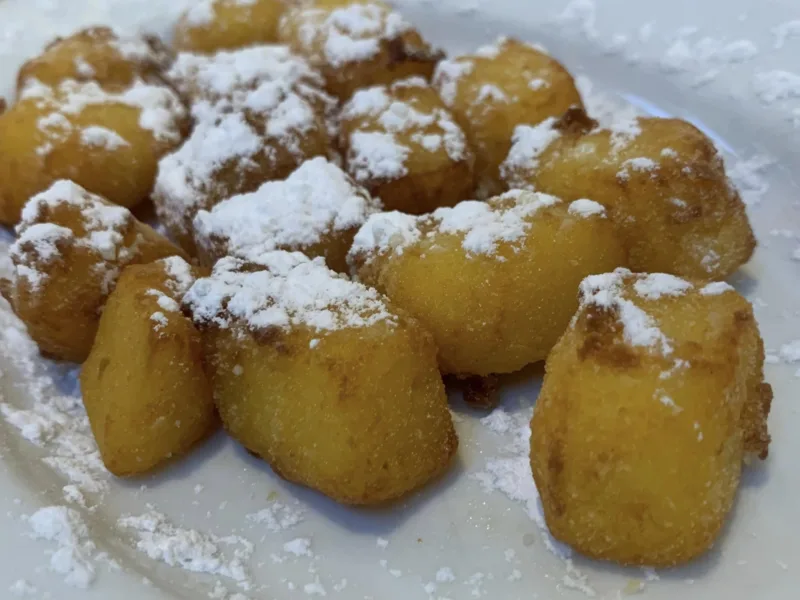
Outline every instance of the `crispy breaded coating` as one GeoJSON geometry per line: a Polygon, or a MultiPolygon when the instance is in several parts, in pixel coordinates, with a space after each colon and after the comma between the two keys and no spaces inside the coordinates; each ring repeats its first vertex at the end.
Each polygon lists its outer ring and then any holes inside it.
{"type": "Polygon", "coordinates": [[[476,154],[475,169],[479,198],[488,198],[505,190],[499,177],[498,168],[508,154],[515,127],[519,125],[535,125],[549,117],[559,117],[571,107],[583,107],[582,100],[571,75],[563,66],[540,47],[504,37],[472,53],[442,61],[438,64],[433,81],[441,96],[465,131],[476,154]]]}
{"type": "Polygon", "coordinates": [[[715,280],[727,278],[752,256],[756,242],[740,195],[726,176],[723,162],[711,140],[691,124],[678,119],[640,118],[617,124],[609,129],[601,129],[581,111],[570,111],[563,119],[547,121],[536,127],[519,127],[515,133],[514,144],[501,170],[510,188],[527,187],[571,199],[583,198],[589,192],[592,198],[606,207],[628,249],[630,268],[644,272],[665,272],[696,279],[715,280]]]}
{"type": "Polygon", "coordinates": [[[281,477],[311,487],[345,504],[368,505],[391,501],[427,483],[447,468],[458,446],[441,377],[437,369],[434,341],[416,320],[396,310],[376,292],[327,269],[321,258],[311,260],[301,254],[278,251],[261,254],[259,264],[229,257],[218,261],[210,278],[197,280],[183,302],[204,334],[215,400],[226,431],[253,453],[265,459],[281,477]]]}
{"type": "Polygon", "coordinates": [[[328,91],[343,101],[347,101],[356,89],[385,84],[413,76],[420,76],[428,80],[442,54],[432,49],[415,28],[382,0],[313,0],[294,4],[284,14],[279,27],[279,39],[310,60],[325,76],[328,91]]]}
{"type": "Polygon", "coordinates": [[[172,257],[144,265],[134,265],[125,270],[105,305],[92,349],[81,371],[80,380],[83,403],[104,464],[114,475],[127,476],[142,474],[186,453],[215,430],[218,424],[211,387],[203,368],[203,347],[201,337],[190,319],[181,312],[180,301],[198,274],[182,258],[172,257]]]}
{"type": "Polygon", "coordinates": [[[20,68],[17,79],[17,93],[21,93],[28,83],[32,81],[54,87],[66,80],[86,82],[94,81],[106,89],[122,90],[139,80],[158,83],[172,60],[171,52],[157,37],[120,36],[109,27],[97,26],[84,29],[64,38],[57,38],[46,47],[42,54],[27,61],[20,68]]]}
{"type": "Polygon", "coordinates": [[[22,213],[22,220],[16,230],[19,237],[11,247],[10,254],[14,268],[12,280],[6,283],[4,293],[15,312],[26,325],[29,333],[44,354],[57,359],[81,362],[86,358],[93,343],[104,304],[122,270],[129,265],[147,263],[169,256],[184,256],[181,250],[151,228],[135,219],[127,209],[113,205],[101,197],[91,194],[73,182],[62,180],[31,199],[22,213]]]}
{"type": "Polygon", "coordinates": [[[586,275],[614,268],[625,262],[625,253],[602,206],[587,199],[567,204],[552,196],[521,191],[513,191],[485,202],[469,201],[419,217],[394,212],[373,215],[357,235],[348,259],[356,276],[366,284],[376,287],[396,304],[418,318],[433,335],[439,350],[439,366],[444,373],[464,376],[509,373],[546,358],[577,307],[576,287],[586,275]]]}
{"type": "Polygon", "coordinates": [[[138,81],[122,91],[110,92],[94,81],[84,82],[65,80],[53,88],[34,81],[25,87],[18,102],[0,116],[0,223],[13,226],[19,219],[21,209],[30,197],[48,188],[53,182],[65,177],[116,204],[130,208],[147,199],[152,189],[159,158],[177,146],[182,140],[188,126],[188,115],[178,95],[166,85],[154,85],[138,81]]]}
{"type": "Polygon", "coordinates": [[[414,77],[394,82],[388,86],[377,86],[357,91],[343,108],[340,118],[340,143],[347,171],[375,196],[380,198],[386,209],[413,214],[422,214],[472,197],[474,185],[473,171],[474,157],[461,127],[457,125],[437,94],[423,78],[414,77]]]}
{"type": "Polygon", "coordinates": [[[769,441],[767,422],[772,390],[763,381],[764,348],[750,304],[725,283],[694,283],[666,274],[635,274],[623,269],[586,279],[581,285],[581,305],[575,317],[547,360],[545,381],[531,422],[531,466],[552,535],[586,555],[629,565],[670,566],[686,562],[707,551],[718,537],[735,498],[746,452],[766,457],[769,441]]]}
{"type": "Polygon", "coordinates": [[[288,3],[281,0],[196,0],[180,18],[174,30],[174,46],[180,51],[203,53],[212,53],[219,50],[243,48],[251,45],[275,42],[277,38],[277,29],[280,18],[288,3]]]}

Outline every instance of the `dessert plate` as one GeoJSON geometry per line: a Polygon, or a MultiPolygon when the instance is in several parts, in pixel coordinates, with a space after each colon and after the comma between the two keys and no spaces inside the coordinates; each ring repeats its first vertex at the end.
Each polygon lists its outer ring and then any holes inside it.
{"type": "MultiPolygon", "coordinates": [[[[800,545],[796,526],[800,484],[794,461],[800,454],[800,309],[800,196],[794,162],[800,147],[800,71],[794,59],[800,49],[800,9],[790,0],[766,3],[750,0],[694,1],[556,0],[404,0],[397,5],[432,41],[453,53],[470,50],[503,34],[541,43],[577,76],[591,113],[605,121],[629,110],[687,118],[712,136],[723,152],[731,175],[746,198],[760,245],[755,258],[731,281],[754,305],[768,351],[767,378],[776,392],[770,423],[773,440],[770,459],[747,469],[734,512],[718,544],[707,556],[685,567],[671,570],[624,569],[574,556],[547,535],[528,465],[527,426],[541,381],[540,365],[506,379],[502,406],[490,416],[467,409],[453,391],[452,404],[461,440],[459,461],[445,478],[392,508],[352,510],[280,479],[220,433],[187,459],[154,476],[126,482],[111,478],[102,468],[81,409],[74,366],[44,362],[5,302],[0,300],[0,531],[5,544],[0,566],[0,597],[142,600],[190,599],[269,600],[315,597],[380,600],[618,598],[639,592],[652,599],[789,600],[800,590],[800,545]]],[[[127,31],[166,32],[189,1],[111,0],[0,0],[0,94],[10,98],[17,67],[54,37],[92,24],[109,24],[127,31]]],[[[0,233],[0,262],[6,269],[10,232],[0,233]]]]}

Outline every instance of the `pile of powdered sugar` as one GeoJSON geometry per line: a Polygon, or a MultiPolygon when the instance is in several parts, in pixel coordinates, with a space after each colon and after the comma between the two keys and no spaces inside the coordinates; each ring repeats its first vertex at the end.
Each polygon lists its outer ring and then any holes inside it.
{"type": "Polygon", "coordinates": [[[233,197],[217,205],[210,211],[199,211],[194,220],[195,242],[213,256],[231,255],[243,258],[254,257],[272,250],[303,250],[362,226],[370,214],[380,211],[380,202],[372,199],[366,190],[355,184],[340,168],[320,156],[304,163],[285,180],[264,183],[257,191],[233,197]]]}
{"type": "Polygon", "coordinates": [[[464,133],[445,108],[421,106],[427,97],[433,94],[427,82],[419,77],[413,77],[385,86],[377,86],[356,91],[342,109],[341,116],[344,128],[351,130],[346,140],[348,169],[356,180],[363,182],[397,179],[409,173],[406,161],[413,151],[417,160],[424,160],[420,153],[436,153],[444,149],[448,158],[455,163],[468,159],[470,155],[464,133]],[[408,95],[402,100],[397,93],[404,89],[419,90],[419,96],[408,95]]]}
{"type": "Polygon", "coordinates": [[[59,180],[52,184],[50,188],[33,197],[23,208],[20,222],[16,229],[19,237],[11,247],[9,252],[15,264],[15,276],[24,281],[32,292],[39,292],[48,280],[47,267],[62,258],[62,249],[71,246],[81,247],[90,251],[95,259],[93,273],[101,283],[105,293],[111,288],[119,275],[120,268],[135,256],[138,237],[126,241],[126,234],[132,227],[134,218],[126,208],[111,205],[71,181],[59,180]],[[78,224],[72,229],[48,222],[48,213],[61,210],[68,210],[79,213],[78,224]]]}
{"type": "Polygon", "coordinates": [[[268,330],[272,328],[287,330],[293,327],[304,327],[323,333],[339,329],[368,327],[382,321],[393,323],[395,318],[389,311],[382,298],[375,290],[354,282],[329,270],[322,258],[310,259],[298,252],[275,251],[262,254],[255,260],[247,262],[231,257],[224,258],[217,262],[210,277],[199,279],[185,295],[184,304],[192,313],[197,325],[225,328],[238,327],[251,331],[268,330]]]}
{"type": "Polygon", "coordinates": [[[319,106],[325,112],[332,111],[335,101],[323,91],[324,81],[320,73],[311,67],[305,59],[292,53],[286,45],[260,45],[236,50],[218,52],[210,56],[190,53],[180,53],[166,75],[180,93],[192,101],[194,117],[201,119],[220,110],[247,110],[271,118],[266,127],[269,136],[279,137],[288,135],[292,128],[301,129],[314,119],[319,106]]]}
{"type": "Polygon", "coordinates": [[[311,56],[315,63],[340,68],[349,63],[366,61],[376,56],[381,50],[383,44],[398,38],[413,27],[399,13],[382,4],[367,2],[362,2],[329,9],[300,6],[290,10],[284,20],[297,31],[296,42],[301,46],[303,55],[311,56]]]}
{"type": "Polygon", "coordinates": [[[328,136],[333,128],[331,117],[335,102],[323,89],[323,78],[303,59],[294,55],[285,46],[256,46],[207,56],[182,53],[168,74],[170,78],[192,102],[192,113],[196,122],[193,131],[180,148],[160,160],[154,188],[157,210],[161,221],[172,230],[183,231],[199,208],[208,208],[236,191],[241,179],[257,176],[262,180],[274,179],[276,169],[284,170],[287,160],[302,164],[303,159],[327,150],[327,146],[309,151],[309,139],[328,136]]]}

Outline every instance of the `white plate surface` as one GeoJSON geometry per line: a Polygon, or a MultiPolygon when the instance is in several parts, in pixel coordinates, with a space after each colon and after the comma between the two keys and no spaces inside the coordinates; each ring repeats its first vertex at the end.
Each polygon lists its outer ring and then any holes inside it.
{"type": "MultiPolygon", "coordinates": [[[[621,569],[576,557],[570,564],[547,550],[547,538],[533,518],[539,511],[530,498],[530,483],[515,468],[525,464],[524,444],[517,444],[520,426],[530,415],[541,376],[536,368],[508,383],[501,413],[510,429],[504,434],[488,425],[454,399],[461,445],[459,462],[445,479],[391,509],[360,511],[341,507],[314,493],[285,483],[220,434],[189,458],[157,476],[131,482],[112,480],[98,470],[93,476],[107,489],[101,499],[87,492],[87,508],[65,500],[66,477],[53,467],[53,457],[77,451],[82,456],[71,476],[85,475],[87,449],[75,444],[84,440],[53,420],[52,411],[37,419],[33,410],[55,394],[31,369],[48,370],[63,395],[73,393],[74,371],[40,363],[4,301],[0,300],[0,384],[5,418],[0,418],[0,535],[0,598],[15,597],[9,587],[23,579],[36,589],[30,598],[150,600],[206,598],[272,600],[326,596],[347,599],[411,600],[488,598],[493,600],[579,598],[587,594],[610,599],[627,595],[653,574],[637,569],[621,569]],[[137,549],[135,533],[117,527],[120,515],[139,515],[160,512],[178,529],[159,526],[161,558],[194,555],[196,572],[170,565],[137,549]],[[87,528],[86,535],[60,541],[33,539],[27,516],[46,506],[69,507],[87,528]],[[63,559],[87,563],[94,572],[94,582],[86,590],[71,586],[51,566],[63,559]],[[291,526],[273,527],[248,517],[264,510],[285,516],[302,510],[301,521],[291,526]],[[237,585],[237,549],[250,590],[237,585]],[[304,545],[296,539],[309,540],[312,556],[292,554],[304,545]]],[[[433,41],[454,53],[471,49],[503,33],[542,43],[574,73],[591,78],[590,104],[602,107],[623,97],[649,112],[689,118],[713,135],[747,198],[760,246],[754,260],[732,281],[754,304],[771,360],[766,374],[776,393],[770,424],[774,439],[770,460],[747,471],[732,518],[716,548],[708,556],[684,568],[662,571],[639,592],[651,599],[789,600],[800,595],[800,547],[797,509],[800,505],[798,392],[800,368],[780,358],[780,347],[800,337],[800,261],[791,258],[800,245],[800,207],[795,160],[800,146],[800,7],[794,1],[579,0],[568,3],[551,0],[406,0],[398,5],[433,41]]],[[[142,28],[165,32],[187,1],[121,0],[0,0],[0,94],[9,94],[19,64],[56,35],[103,22],[132,31],[142,28]]],[[[0,258],[5,261],[8,236],[1,237],[0,258]]]]}

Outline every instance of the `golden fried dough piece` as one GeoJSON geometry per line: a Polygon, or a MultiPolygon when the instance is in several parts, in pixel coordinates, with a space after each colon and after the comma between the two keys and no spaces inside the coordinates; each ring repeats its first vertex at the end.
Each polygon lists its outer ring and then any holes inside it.
{"type": "Polygon", "coordinates": [[[202,53],[210,53],[224,49],[235,49],[258,44],[277,41],[277,29],[279,20],[286,7],[286,3],[281,0],[198,0],[181,16],[174,30],[174,45],[178,50],[202,53]]]}
{"type": "Polygon", "coordinates": [[[671,566],[691,560],[709,549],[719,534],[735,497],[745,452],[766,457],[769,440],[766,424],[772,389],[763,382],[763,346],[750,304],[725,283],[696,284],[665,274],[635,275],[621,268],[613,273],[589,277],[581,285],[581,304],[575,318],[547,360],[545,381],[532,419],[531,464],[548,526],[553,535],[586,555],[630,565],[671,566]]]}
{"type": "Polygon", "coordinates": [[[139,81],[119,94],[105,91],[95,82],[80,83],[67,80],[55,87],[32,83],[25,88],[19,101],[0,116],[0,223],[11,225],[19,220],[21,209],[30,197],[46,189],[57,179],[67,178],[116,204],[131,207],[148,198],[155,178],[158,159],[181,141],[187,124],[186,111],[177,94],[165,85],[150,85],[139,81]]]}
{"type": "Polygon", "coordinates": [[[181,250],[146,225],[136,220],[127,209],[113,205],[70,181],[59,180],[44,192],[33,197],[25,207],[17,230],[18,238],[9,251],[15,270],[13,280],[6,283],[7,299],[43,353],[57,359],[81,362],[86,358],[92,345],[106,298],[113,289],[120,272],[128,265],[152,262],[160,258],[183,254],[181,250]]]}
{"type": "Polygon", "coordinates": [[[436,366],[436,350],[430,335],[413,319],[395,311],[377,292],[326,269],[321,258],[312,260],[299,253],[278,251],[262,254],[258,265],[230,257],[219,260],[210,278],[197,280],[183,302],[204,334],[215,400],[226,430],[253,453],[264,458],[284,478],[311,487],[342,503],[361,505],[387,502],[418,488],[446,469],[458,447],[442,381],[436,366]]]}
{"type": "Polygon", "coordinates": [[[582,107],[582,101],[571,75],[562,65],[538,47],[508,38],[500,38],[494,44],[480,48],[475,53],[439,62],[433,80],[443,99],[464,129],[476,154],[476,173],[480,198],[486,198],[505,190],[499,179],[498,168],[508,154],[515,126],[523,124],[535,125],[549,117],[558,117],[571,107],[582,107]]]}
{"type": "Polygon", "coordinates": [[[80,379],[83,402],[103,461],[108,470],[119,476],[137,475],[152,470],[168,460],[185,454],[215,429],[218,423],[212,397],[212,389],[203,369],[203,346],[200,334],[190,319],[181,312],[180,302],[197,274],[182,258],[171,257],[146,265],[134,265],[125,270],[107,301],[91,351],[82,369],[80,379]]]}
{"type": "Polygon", "coordinates": [[[528,364],[544,359],[563,331],[577,307],[576,287],[586,275],[610,270],[625,262],[625,254],[601,205],[585,199],[569,204],[548,195],[514,190],[487,202],[469,201],[418,218],[396,212],[373,215],[357,235],[348,259],[358,279],[387,295],[393,303],[418,318],[433,335],[439,350],[439,368],[446,374],[485,376],[516,371],[528,364]]]}
{"type": "Polygon", "coordinates": [[[313,0],[296,4],[288,9],[281,20],[279,31],[279,39],[310,60],[312,64],[321,70],[327,81],[327,90],[343,101],[348,100],[356,89],[387,83],[417,75],[429,80],[442,53],[433,50],[416,29],[386,3],[379,0],[313,0]]]}
{"type": "Polygon", "coordinates": [[[335,103],[322,89],[322,78],[305,60],[292,54],[284,46],[259,46],[234,52],[222,52],[210,57],[180,54],[169,75],[182,93],[193,100],[192,113],[196,120],[196,127],[183,146],[160,162],[153,197],[159,217],[179,243],[191,253],[195,252],[192,236],[192,221],[199,210],[209,210],[221,201],[236,195],[255,191],[263,182],[287,178],[303,161],[318,156],[333,156],[334,148],[331,119],[335,103]]]}
{"type": "Polygon", "coordinates": [[[33,80],[45,85],[55,86],[65,80],[94,81],[106,89],[124,89],[138,80],[157,82],[171,61],[171,53],[156,37],[119,36],[109,27],[91,27],[64,38],[58,38],[46,47],[43,53],[23,64],[18,74],[17,83],[18,95],[33,80]]]}
{"type": "Polygon", "coordinates": [[[375,196],[380,198],[386,208],[412,214],[423,214],[444,206],[451,206],[473,195],[473,171],[474,157],[461,128],[457,125],[437,94],[423,78],[414,77],[394,82],[388,86],[377,86],[357,91],[342,110],[340,139],[347,171],[375,196]]]}
{"type": "Polygon", "coordinates": [[[199,257],[202,263],[211,266],[220,258],[230,255],[249,260],[255,260],[263,253],[275,250],[300,251],[310,257],[323,256],[329,268],[343,273],[347,271],[346,257],[356,233],[370,215],[381,210],[380,202],[372,199],[368,192],[358,185],[338,167],[320,156],[305,163],[285,180],[265,183],[255,192],[235,196],[218,204],[210,211],[200,211],[194,219],[194,235],[199,257]]]}
{"type": "Polygon", "coordinates": [[[573,200],[591,192],[592,198],[607,207],[628,249],[631,269],[644,272],[665,272],[700,280],[724,279],[750,259],[756,243],[740,196],[726,176],[722,159],[709,139],[691,124],[677,119],[640,118],[617,124],[612,129],[595,129],[592,121],[579,111],[572,111],[559,121],[551,120],[534,127],[519,127],[515,133],[514,144],[502,169],[505,181],[510,188],[527,187],[573,200]]]}

